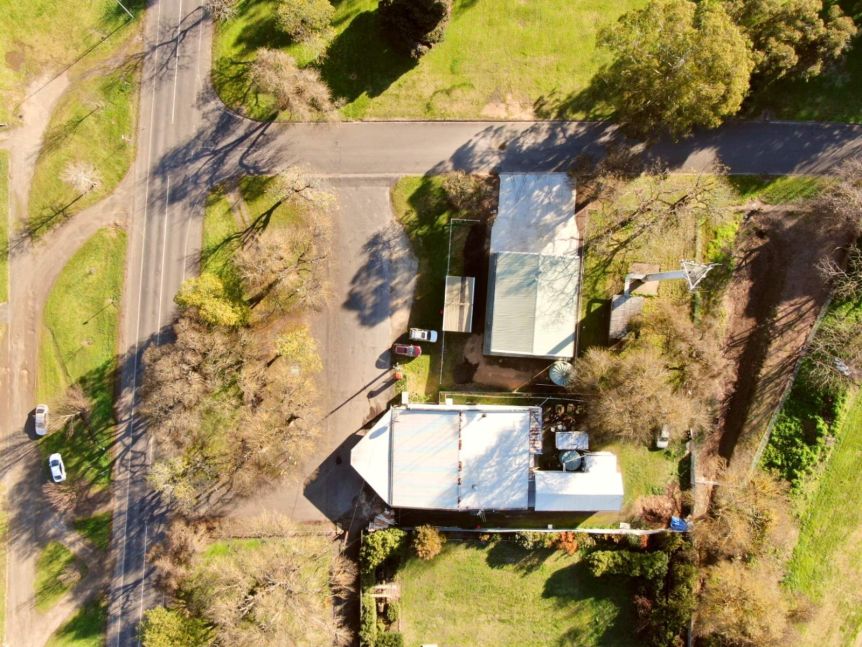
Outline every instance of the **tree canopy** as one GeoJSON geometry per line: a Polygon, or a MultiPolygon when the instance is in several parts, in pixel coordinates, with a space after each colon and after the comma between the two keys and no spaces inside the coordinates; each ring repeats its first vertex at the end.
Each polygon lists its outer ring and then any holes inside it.
{"type": "Polygon", "coordinates": [[[754,65],[745,37],[720,5],[715,3],[695,3],[688,0],[652,0],[645,8],[623,14],[618,23],[600,31],[599,42],[611,51],[615,59],[602,76],[617,115],[630,131],[642,135],[665,131],[674,136],[683,136],[697,126],[714,127],[738,111],[749,88],[749,78],[754,65]]]}
{"type": "Polygon", "coordinates": [[[452,0],[380,0],[378,8],[381,26],[386,36],[397,50],[414,58],[419,58],[432,48],[437,42],[441,41],[452,9],[452,0]]]}
{"type": "Polygon", "coordinates": [[[277,21],[279,28],[294,40],[299,42],[308,40],[329,26],[334,14],[334,8],[328,0],[279,0],[277,7],[277,21]]]}
{"type": "Polygon", "coordinates": [[[298,67],[293,57],[283,51],[266,48],[259,49],[250,69],[250,80],[258,91],[272,96],[278,109],[289,113],[294,120],[305,120],[328,116],[334,109],[329,88],[321,79],[319,74],[315,69],[298,67]]]}

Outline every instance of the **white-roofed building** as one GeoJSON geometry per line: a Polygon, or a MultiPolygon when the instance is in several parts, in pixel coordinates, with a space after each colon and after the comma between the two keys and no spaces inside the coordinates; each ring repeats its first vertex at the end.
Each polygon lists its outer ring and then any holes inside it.
{"type": "Polygon", "coordinates": [[[613,454],[587,455],[588,473],[534,471],[535,455],[541,452],[541,407],[493,405],[447,405],[409,404],[391,408],[351,450],[351,465],[390,507],[401,508],[462,511],[479,510],[618,510],[622,502],[622,482],[613,454]],[[602,506],[590,509],[590,503],[602,506]]]}
{"type": "Polygon", "coordinates": [[[530,436],[541,434],[541,409],[534,407],[483,405],[411,405],[391,408],[351,451],[351,464],[374,490],[392,507],[423,509],[478,510],[527,509],[531,461],[530,436]]]}
{"type": "Polygon", "coordinates": [[[585,456],[585,470],[580,472],[546,471],[536,471],[535,476],[535,511],[619,511],[623,503],[624,491],[622,475],[618,470],[616,456],[608,452],[597,452],[585,456]]]}
{"type": "Polygon", "coordinates": [[[566,173],[501,173],[498,211],[491,232],[488,300],[484,352],[489,355],[520,356],[554,359],[574,357],[580,277],[580,258],[581,238],[575,216],[575,192],[566,173]]]}

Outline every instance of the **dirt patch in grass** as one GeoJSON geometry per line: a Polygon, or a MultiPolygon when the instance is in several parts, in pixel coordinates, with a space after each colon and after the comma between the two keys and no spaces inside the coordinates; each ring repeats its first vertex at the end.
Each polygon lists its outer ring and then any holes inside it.
{"type": "Polygon", "coordinates": [[[816,262],[851,242],[847,231],[802,208],[762,207],[749,213],[740,231],[734,256],[734,270],[724,301],[727,323],[726,352],[734,368],[719,424],[720,433],[707,451],[744,466],[760,439],[792,374],[808,334],[828,296],[827,286],[816,270],[816,262]]]}

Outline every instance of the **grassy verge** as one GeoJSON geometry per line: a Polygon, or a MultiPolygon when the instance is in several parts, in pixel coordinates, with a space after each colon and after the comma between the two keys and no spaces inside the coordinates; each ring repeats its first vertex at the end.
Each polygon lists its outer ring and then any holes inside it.
{"type": "Polygon", "coordinates": [[[0,150],[0,303],[7,301],[9,280],[8,273],[9,231],[8,223],[9,215],[9,189],[8,185],[9,169],[9,158],[8,151],[0,150]]]}
{"type": "MultiPolygon", "coordinates": [[[[71,0],[30,0],[26,2],[0,2],[0,122],[10,123],[15,120],[17,106],[24,97],[26,85],[40,75],[56,73],[79,60],[85,63],[95,57],[103,57],[128,38],[130,26],[127,15],[115,0],[91,0],[82,3],[71,0]]],[[[143,0],[124,0],[124,4],[138,16],[144,4],[143,0]]]]}
{"type": "Polygon", "coordinates": [[[110,483],[111,456],[108,449],[111,439],[119,307],[124,275],[126,235],[123,230],[105,227],[82,246],[63,269],[52,288],[44,309],[42,332],[40,337],[37,393],[39,401],[56,402],[70,385],[80,384],[93,403],[90,426],[76,425],[64,431],[48,435],[40,443],[45,453],[62,452],[70,479],[87,479],[99,490],[110,483]]]}
{"type": "Polygon", "coordinates": [[[112,513],[109,511],[96,514],[91,517],[74,520],[74,529],[90,541],[93,545],[103,551],[107,551],[110,544],[112,519],[112,513]]]}
{"type": "Polygon", "coordinates": [[[104,635],[107,621],[107,602],[103,599],[98,599],[87,603],[61,627],[55,633],[46,644],[46,647],[102,647],[105,643],[104,635]]]}
{"type": "Polygon", "coordinates": [[[837,435],[837,443],[802,516],[801,532],[784,581],[789,590],[802,593],[821,607],[805,634],[805,644],[851,644],[862,629],[862,599],[857,584],[862,574],[862,533],[862,473],[859,469],[859,458],[862,453],[862,397],[857,393],[837,435]]]}
{"type": "MultiPolygon", "coordinates": [[[[395,215],[407,234],[419,263],[414,300],[409,319],[409,326],[415,327],[440,329],[441,317],[440,313],[443,305],[449,241],[449,220],[456,215],[450,210],[440,176],[400,178],[391,192],[395,215]]],[[[423,355],[412,360],[406,358],[400,359],[407,382],[406,388],[414,399],[422,400],[436,396],[438,388],[441,344],[423,344],[423,355]]]]}
{"type": "Polygon", "coordinates": [[[400,626],[407,646],[434,642],[444,645],[615,645],[619,646],[636,644],[631,629],[633,620],[629,601],[632,593],[626,578],[592,578],[578,555],[570,557],[561,552],[527,551],[509,542],[500,542],[492,546],[450,540],[440,555],[430,562],[410,558],[399,571],[397,577],[401,587],[400,626]]]}
{"type": "Polygon", "coordinates": [[[45,611],[51,608],[67,591],[71,590],[75,579],[74,575],[76,572],[83,578],[83,566],[78,565],[72,552],[61,543],[52,541],[44,547],[37,558],[35,580],[35,596],[36,608],[41,611],[45,611]]]}
{"type": "Polygon", "coordinates": [[[97,202],[111,193],[129,169],[134,155],[134,134],[138,104],[139,64],[130,62],[106,74],[100,73],[82,77],[66,93],[52,116],[37,162],[30,192],[28,220],[24,228],[30,235],[38,236],[77,212],[97,202]],[[93,189],[75,185],[65,176],[74,165],[88,165],[97,171],[98,183],[93,189]]]}
{"type": "Polygon", "coordinates": [[[608,56],[596,48],[595,37],[599,28],[615,21],[626,10],[644,5],[642,0],[571,2],[567,0],[497,0],[493,2],[457,0],[443,41],[417,63],[394,53],[380,33],[376,14],[377,0],[346,0],[336,3],[331,33],[312,45],[293,45],[275,26],[275,0],[242,0],[236,17],[217,28],[214,44],[214,84],[225,103],[260,119],[274,112],[271,99],[251,91],[246,71],[258,48],[266,46],[286,50],[302,65],[316,65],[336,98],[342,102],[341,115],[351,119],[422,118],[528,118],[536,116],[575,118],[606,116],[609,111],[590,87],[593,76],[608,56]]]}

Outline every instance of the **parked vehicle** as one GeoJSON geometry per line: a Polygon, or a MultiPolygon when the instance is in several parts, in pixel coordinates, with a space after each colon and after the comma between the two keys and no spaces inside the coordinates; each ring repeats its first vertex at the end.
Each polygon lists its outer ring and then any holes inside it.
{"type": "Polygon", "coordinates": [[[45,404],[38,404],[34,413],[35,431],[36,435],[42,436],[47,435],[49,419],[49,407],[45,404]]]}
{"type": "Polygon", "coordinates": [[[420,347],[418,345],[408,344],[395,344],[393,348],[393,352],[398,355],[414,358],[420,356],[422,352],[420,347]]]}
{"type": "Polygon", "coordinates": [[[438,335],[437,331],[418,328],[410,328],[409,333],[409,339],[412,341],[416,341],[434,343],[437,341],[438,335]]]}
{"type": "Polygon", "coordinates": [[[49,466],[53,482],[60,483],[66,480],[66,474],[65,467],[60,454],[58,453],[54,453],[49,456],[49,466]]]}

